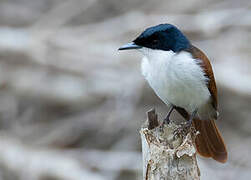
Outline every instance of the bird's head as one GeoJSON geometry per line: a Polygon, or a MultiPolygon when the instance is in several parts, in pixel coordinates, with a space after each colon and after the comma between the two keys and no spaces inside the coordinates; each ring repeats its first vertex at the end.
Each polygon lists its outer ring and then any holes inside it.
{"type": "Polygon", "coordinates": [[[156,50],[160,50],[178,52],[186,49],[190,47],[190,43],[188,39],[185,36],[178,28],[173,25],[169,24],[162,24],[148,28],[143,32],[134,40],[132,42],[125,45],[119,48],[119,50],[140,49],[144,48],[148,48],[156,50]]]}

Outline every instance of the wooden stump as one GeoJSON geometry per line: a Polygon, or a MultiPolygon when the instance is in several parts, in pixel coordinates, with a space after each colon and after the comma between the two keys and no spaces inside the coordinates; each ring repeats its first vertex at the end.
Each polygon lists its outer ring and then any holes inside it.
{"type": "Polygon", "coordinates": [[[194,145],[194,141],[196,133],[191,131],[187,135],[179,137],[174,137],[174,132],[178,127],[177,125],[171,122],[163,127],[160,127],[157,115],[154,109],[147,113],[148,117],[147,121],[140,131],[142,143],[143,163],[143,180],[200,180],[200,172],[197,164],[196,155],[196,150],[194,145]]]}

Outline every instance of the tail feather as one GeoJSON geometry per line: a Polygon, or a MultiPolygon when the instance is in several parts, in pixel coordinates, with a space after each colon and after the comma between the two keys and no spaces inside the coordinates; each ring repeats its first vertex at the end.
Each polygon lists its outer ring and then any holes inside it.
{"type": "Polygon", "coordinates": [[[201,132],[200,133],[197,137],[195,143],[196,143],[196,147],[199,154],[205,157],[211,157],[217,161],[223,163],[227,162],[227,152],[225,144],[213,119],[209,121],[205,120],[194,119],[193,123],[197,131],[201,132]]]}
{"type": "Polygon", "coordinates": [[[209,149],[208,146],[207,142],[205,141],[201,133],[202,131],[201,129],[204,129],[204,126],[203,128],[201,123],[198,123],[198,121],[193,121],[193,124],[196,130],[200,130],[199,129],[201,130],[199,131],[200,133],[196,138],[195,140],[196,146],[197,151],[201,156],[209,158],[210,156],[211,158],[211,154],[209,149]]]}
{"type": "MultiPolygon", "coordinates": [[[[196,119],[196,118],[193,120],[193,124],[196,130],[200,132],[200,134],[196,137],[195,142],[197,151],[201,156],[209,158],[211,157],[212,158],[219,162],[224,163],[227,161],[227,152],[225,144],[221,135],[216,125],[214,120],[204,120],[196,119]]],[[[187,112],[182,108],[177,107],[175,108],[185,119],[189,119],[189,116],[187,112]]]]}

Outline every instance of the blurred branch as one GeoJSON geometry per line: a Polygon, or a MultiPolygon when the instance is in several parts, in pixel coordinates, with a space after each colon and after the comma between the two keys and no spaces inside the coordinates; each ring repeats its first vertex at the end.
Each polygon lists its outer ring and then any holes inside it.
{"type": "Polygon", "coordinates": [[[38,180],[46,177],[51,179],[70,180],[92,179],[93,180],[105,180],[105,178],[99,174],[81,166],[79,162],[71,157],[67,157],[65,154],[58,151],[46,150],[47,149],[41,150],[29,148],[19,142],[11,140],[10,138],[0,137],[0,147],[1,145],[0,154],[0,166],[9,169],[13,173],[17,174],[20,178],[22,180],[29,178],[28,180],[38,180]]]}
{"type": "Polygon", "coordinates": [[[129,171],[136,171],[134,172],[140,171],[141,167],[141,155],[139,152],[135,152],[125,151],[124,152],[111,150],[111,151],[90,150],[82,150],[84,151],[79,151],[79,153],[75,151],[74,152],[75,155],[81,155],[77,157],[83,157],[83,162],[93,168],[96,168],[105,171],[116,171],[118,172],[122,170],[129,171]]]}
{"type": "Polygon", "coordinates": [[[58,28],[66,23],[74,17],[83,12],[96,2],[98,0],[84,0],[86,1],[78,0],[73,0],[71,1],[65,1],[61,3],[58,4],[58,6],[54,7],[41,18],[31,27],[31,30],[36,31],[41,31],[41,27],[43,29],[49,29],[58,28]]]}

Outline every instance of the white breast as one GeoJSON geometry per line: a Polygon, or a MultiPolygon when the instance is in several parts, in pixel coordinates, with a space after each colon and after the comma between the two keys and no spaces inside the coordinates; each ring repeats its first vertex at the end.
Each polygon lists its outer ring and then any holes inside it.
{"type": "Polygon", "coordinates": [[[207,103],[210,97],[210,93],[206,85],[207,79],[202,69],[196,60],[187,52],[174,53],[173,51],[169,51],[153,50],[146,48],[142,48],[141,51],[145,56],[142,61],[142,73],[145,77],[148,82],[158,96],[167,104],[171,103],[172,104],[184,108],[191,113],[196,109],[207,103]]]}

